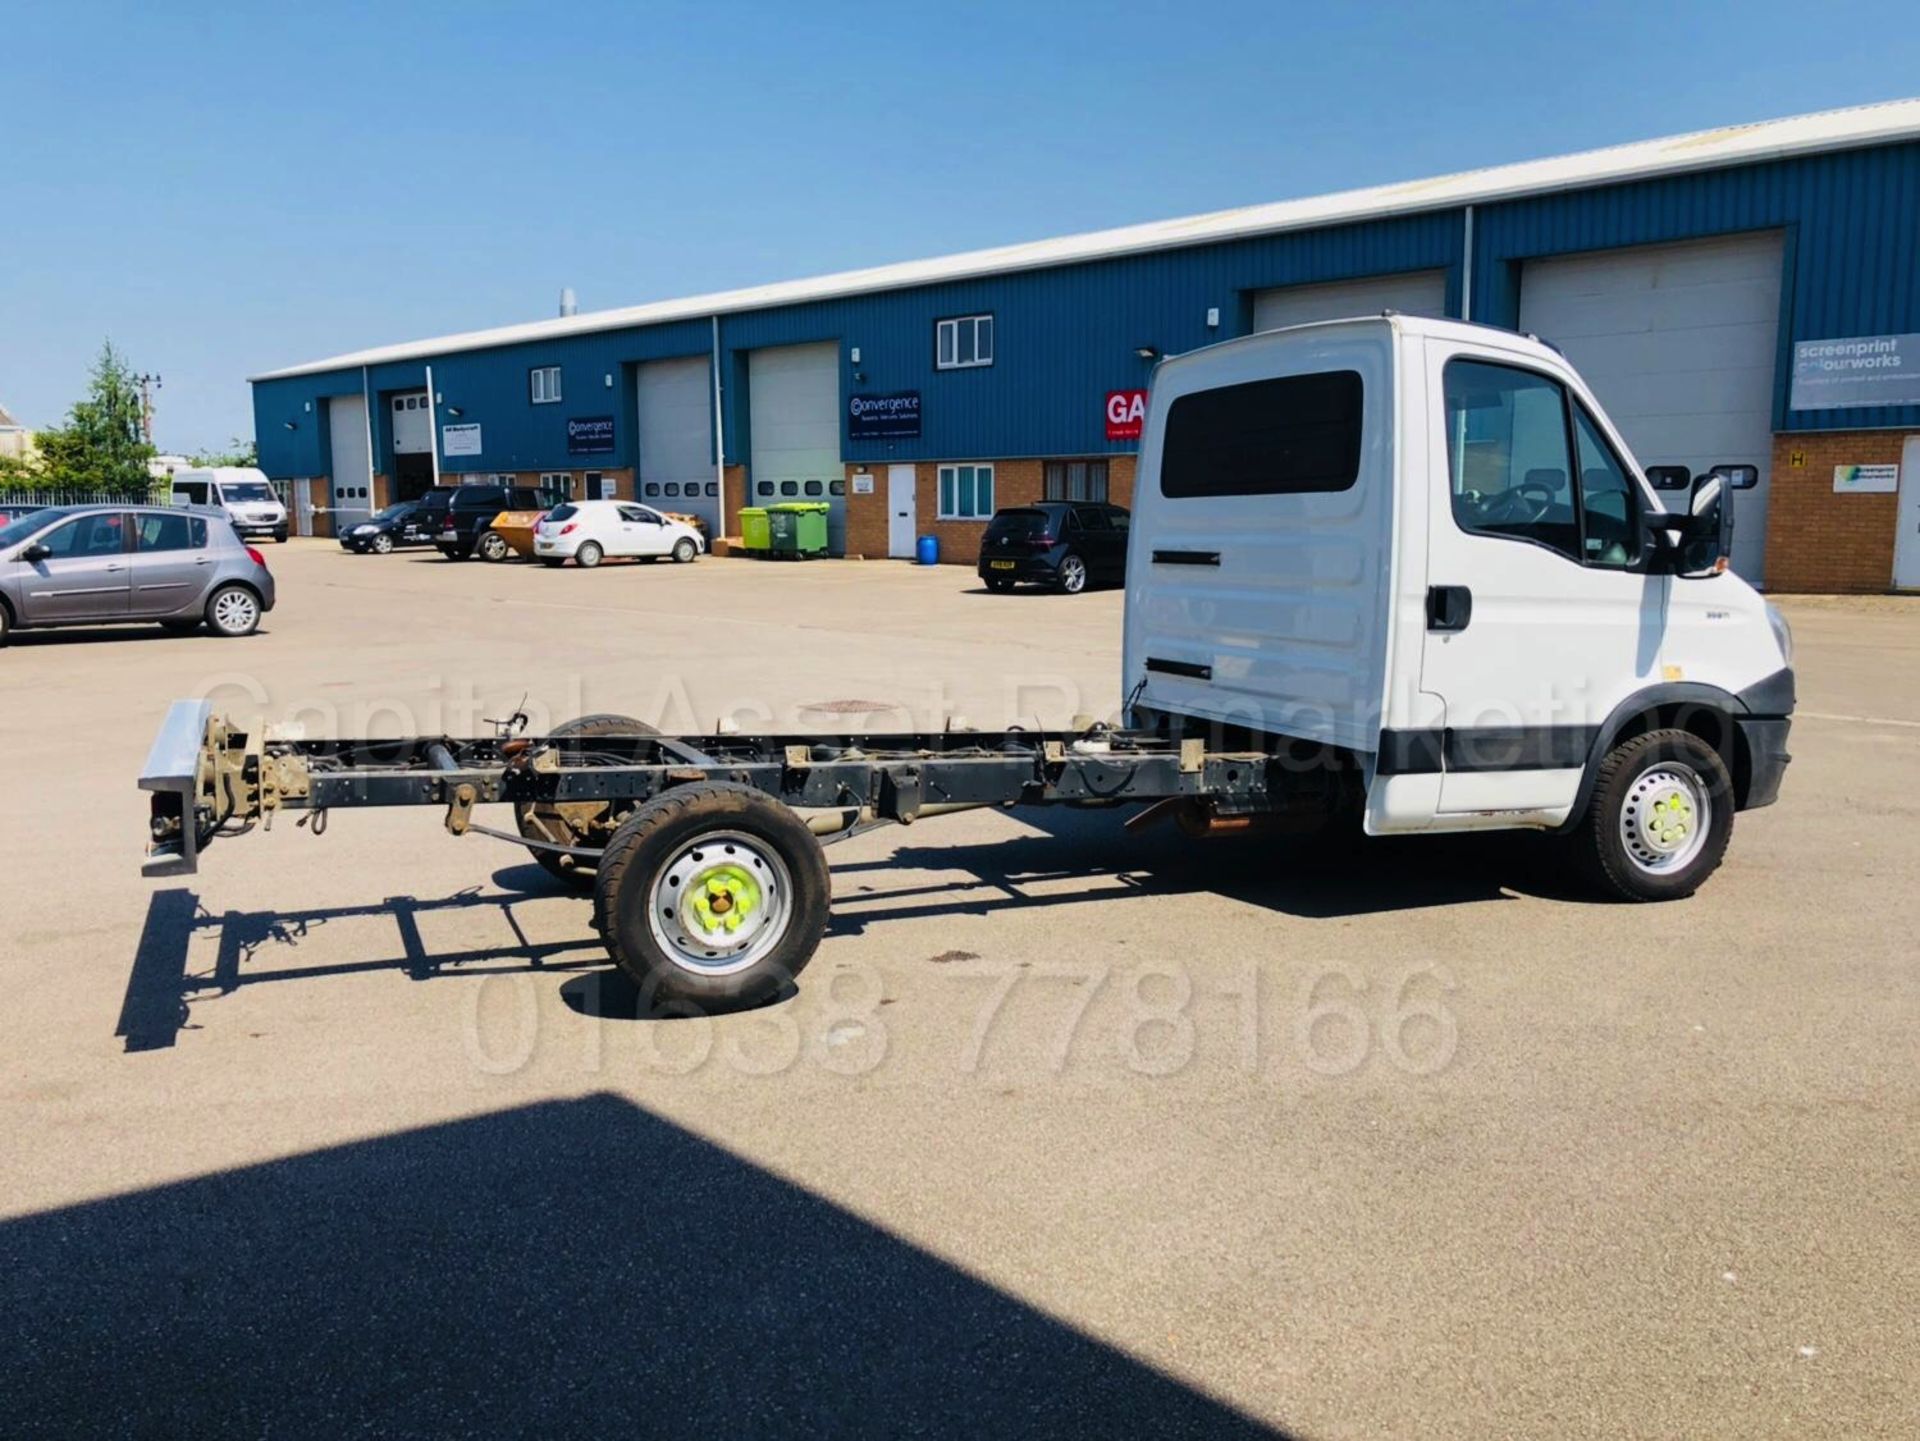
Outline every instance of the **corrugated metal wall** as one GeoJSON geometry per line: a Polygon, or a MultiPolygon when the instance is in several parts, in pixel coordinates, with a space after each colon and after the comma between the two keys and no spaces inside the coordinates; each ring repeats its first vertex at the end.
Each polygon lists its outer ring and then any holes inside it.
{"type": "MultiPolygon", "coordinates": [[[[758,347],[833,340],[840,346],[842,406],[850,393],[921,392],[924,431],[918,440],[846,442],[845,459],[862,462],[1127,453],[1134,443],[1105,440],[1102,402],[1106,391],[1144,385],[1151,369],[1136,347],[1176,353],[1246,332],[1256,289],[1447,266],[1449,312],[1459,313],[1463,214],[1453,210],[721,317],[727,459],[749,455],[747,352],[758,347]],[[993,366],[940,372],[932,355],[936,319],[980,312],[996,315],[993,366]],[[1221,312],[1217,329],[1205,325],[1209,307],[1221,312]]],[[[1920,425],[1920,407],[1802,413],[1785,411],[1793,340],[1920,330],[1920,143],[1817,156],[1476,207],[1473,318],[1510,325],[1517,321],[1520,262],[1528,257],[1667,241],[1753,229],[1784,228],[1787,256],[1776,372],[1776,425],[1788,430],[1920,425]]],[[[440,419],[482,424],[483,455],[442,461],[446,472],[630,467],[635,453],[633,366],[644,360],[711,353],[710,322],[688,322],[449,355],[433,360],[440,419]],[[615,414],[618,447],[612,456],[568,457],[566,417],[615,414]],[[563,368],[565,401],[555,406],[529,404],[527,369],[555,363],[563,368]]],[[[264,467],[276,477],[324,473],[326,458],[318,398],[362,388],[357,370],[256,385],[255,425],[264,467]]],[[[422,384],[423,362],[373,367],[366,379],[380,431],[386,395],[422,384]]],[[[378,463],[390,469],[390,437],[376,433],[378,463]]]]}
{"type": "Polygon", "coordinates": [[[1920,331],[1920,143],[1822,155],[1523,200],[1475,209],[1474,318],[1508,326],[1518,322],[1520,262],[1525,258],[1664,242],[1748,230],[1785,229],[1786,261],[1775,372],[1775,428],[1783,431],[1920,426],[1920,406],[1791,413],[1787,408],[1793,341],[1920,331]]]}

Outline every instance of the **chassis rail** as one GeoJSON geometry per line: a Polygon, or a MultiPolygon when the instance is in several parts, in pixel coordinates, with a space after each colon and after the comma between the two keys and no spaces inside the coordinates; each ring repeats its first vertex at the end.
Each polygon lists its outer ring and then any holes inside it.
{"type": "Polygon", "coordinates": [[[160,727],[139,782],[151,794],[147,876],[193,874],[203,849],[219,835],[270,823],[281,809],[309,812],[318,830],[333,807],[446,806],[449,831],[505,835],[470,821],[473,806],[492,803],[641,803],[677,785],[716,779],[748,785],[795,809],[847,812],[844,829],[982,806],[1063,804],[1096,805],[1202,799],[1215,814],[1252,814],[1281,808],[1287,790],[1271,772],[1276,758],[1262,752],[1208,752],[1201,741],[1093,726],[1067,731],[952,731],[859,735],[747,735],[594,737],[417,737],[388,740],[307,740],[244,732],[214,714],[207,701],[176,701],[160,727]]]}

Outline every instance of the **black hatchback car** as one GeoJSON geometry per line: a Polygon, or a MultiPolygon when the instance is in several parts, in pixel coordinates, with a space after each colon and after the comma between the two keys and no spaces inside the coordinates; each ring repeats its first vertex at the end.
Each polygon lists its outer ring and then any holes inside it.
{"type": "Polygon", "coordinates": [[[1022,582],[1040,583],[1073,595],[1093,584],[1124,584],[1130,518],[1128,510],[1108,503],[1048,501],[999,510],[988,524],[981,546],[977,572],[991,591],[1005,591],[1022,582]]]}
{"type": "Polygon", "coordinates": [[[435,544],[443,527],[445,507],[433,508],[424,501],[407,501],[388,506],[372,516],[369,521],[352,526],[339,539],[342,548],[353,552],[385,554],[399,547],[435,544]]]}

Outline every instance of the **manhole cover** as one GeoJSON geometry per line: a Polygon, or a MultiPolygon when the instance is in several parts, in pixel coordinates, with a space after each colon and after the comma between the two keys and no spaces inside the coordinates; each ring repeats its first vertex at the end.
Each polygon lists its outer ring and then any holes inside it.
{"type": "Polygon", "coordinates": [[[800,710],[833,714],[857,714],[893,711],[902,708],[894,703],[860,699],[842,699],[802,705],[800,710]]]}

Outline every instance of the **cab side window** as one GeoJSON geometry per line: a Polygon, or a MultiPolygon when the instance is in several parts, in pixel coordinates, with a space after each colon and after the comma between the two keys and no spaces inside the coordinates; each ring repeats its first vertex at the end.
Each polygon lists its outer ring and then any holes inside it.
{"type": "Polygon", "coordinates": [[[1576,445],[1579,461],[1583,560],[1591,566],[1628,568],[1640,558],[1641,532],[1634,491],[1625,469],[1584,407],[1575,402],[1573,410],[1576,445]]]}
{"type": "Polygon", "coordinates": [[[1574,488],[1565,392],[1557,382],[1523,370],[1477,361],[1455,360],[1446,365],[1444,382],[1452,512],[1462,530],[1540,544],[1578,562],[1584,555],[1574,488]]]}

